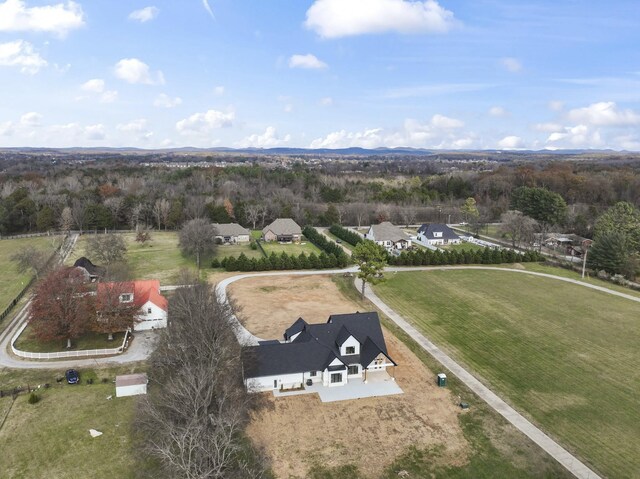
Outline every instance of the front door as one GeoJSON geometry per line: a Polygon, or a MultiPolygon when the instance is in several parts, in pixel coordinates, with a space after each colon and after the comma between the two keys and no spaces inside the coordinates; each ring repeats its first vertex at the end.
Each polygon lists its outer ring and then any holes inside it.
{"type": "Polygon", "coordinates": [[[276,380],[274,380],[274,384],[273,388],[276,389],[278,388],[278,381],[276,380]]]}

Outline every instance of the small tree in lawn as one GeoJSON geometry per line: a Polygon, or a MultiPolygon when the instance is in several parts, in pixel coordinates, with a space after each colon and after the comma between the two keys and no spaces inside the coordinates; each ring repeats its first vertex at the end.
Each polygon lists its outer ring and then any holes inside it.
{"type": "Polygon", "coordinates": [[[382,247],[371,241],[364,241],[355,246],[352,257],[356,262],[359,268],[358,278],[362,280],[362,289],[361,294],[364,297],[366,283],[377,284],[384,281],[382,274],[387,263],[386,256],[386,252],[382,247]]]}
{"type": "Polygon", "coordinates": [[[479,212],[477,208],[476,201],[473,197],[468,197],[460,208],[461,213],[464,215],[465,221],[467,224],[467,231],[469,231],[469,223],[475,221],[479,216],[479,212]]]}
{"type": "Polygon", "coordinates": [[[47,262],[47,255],[45,251],[37,249],[32,246],[24,246],[17,252],[12,255],[10,259],[16,263],[18,272],[20,273],[24,273],[28,271],[33,271],[37,279],[46,266],[47,262]]]}
{"type": "Polygon", "coordinates": [[[95,331],[108,334],[108,341],[113,340],[113,333],[120,332],[132,328],[137,320],[138,309],[133,300],[134,287],[132,282],[107,282],[98,284],[96,307],[97,311],[97,318],[93,325],[95,331]],[[131,294],[131,299],[126,297],[131,294]]]}
{"type": "Polygon", "coordinates": [[[30,309],[29,320],[36,338],[41,341],[67,341],[67,348],[71,348],[71,341],[77,338],[89,330],[96,318],[95,298],[89,294],[83,273],[78,268],[61,268],[49,273],[38,285],[30,309]]]}
{"type": "Polygon", "coordinates": [[[179,242],[181,250],[186,254],[195,255],[196,259],[197,268],[200,269],[200,264],[201,256],[213,252],[215,248],[215,229],[209,221],[201,218],[197,218],[186,222],[179,234],[179,242]]]}
{"type": "Polygon", "coordinates": [[[121,234],[104,234],[102,235],[93,235],[87,240],[86,251],[87,256],[92,258],[107,265],[123,261],[127,250],[126,244],[121,234]]]}

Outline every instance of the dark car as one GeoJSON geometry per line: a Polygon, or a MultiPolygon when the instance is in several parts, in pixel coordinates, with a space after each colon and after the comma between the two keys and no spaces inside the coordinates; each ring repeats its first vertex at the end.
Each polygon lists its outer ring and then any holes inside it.
{"type": "Polygon", "coordinates": [[[79,383],[79,375],[77,371],[73,369],[70,369],[66,371],[65,376],[68,383],[69,384],[75,384],[79,383]]]}

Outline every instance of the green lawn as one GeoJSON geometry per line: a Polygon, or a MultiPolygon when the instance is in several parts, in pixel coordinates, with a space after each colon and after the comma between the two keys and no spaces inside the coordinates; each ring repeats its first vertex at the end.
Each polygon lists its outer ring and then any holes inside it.
{"type": "Polygon", "coordinates": [[[459,251],[473,251],[484,250],[484,247],[479,245],[467,242],[463,242],[459,244],[447,245],[440,246],[438,247],[444,250],[459,251]]]}
{"type": "Polygon", "coordinates": [[[308,241],[303,241],[300,243],[281,244],[276,242],[263,242],[261,243],[268,256],[273,252],[279,254],[284,251],[285,253],[296,256],[303,252],[308,255],[312,253],[318,255],[322,252],[314,245],[308,241]]]}
{"type": "Polygon", "coordinates": [[[55,249],[54,243],[62,238],[56,237],[38,237],[36,238],[28,238],[0,240],[0,313],[4,310],[21,290],[29,281],[32,276],[30,272],[19,274],[15,265],[10,259],[13,254],[17,252],[23,247],[30,246],[47,251],[50,255],[55,249]]]}
{"type": "Polygon", "coordinates": [[[376,287],[377,292],[385,302],[422,330],[432,340],[472,370],[487,383],[594,468],[609,477],[635,477],[640,469],[640,415],[637,402],[640,389],[640,376],[637,371],[638,349],[640,342],[640,304],[621,298],[555,280],[507,272],[461,270],[400,273],[389,276],[389,281],[376,287]]]}
{"type": "MultiPolygon", "coordinates": [[[[182,269],[187,268],[195,269],[195,262],[194,258],[183,256],[178,245],[178,232],[151,232],[152,240],[144,245],[136,242],[134,233],[127,233],[123,234],[127,247],[126,259],[131,268],[133,279],[159,279],[162,284],[172,284],[178,277],[182,269]]],[[[95,262],[90,252],[86,252],[87,234],[79,238],[75,248],[67,260],[67,264],[73,264],[78,257],[85,256],[95,262]]],[[[201,261],[203,268],[209,266],[209,260],[204,257],[201,261]]]]}
{"type": "Polygon", "coordinates": [[[250,238],[254,240],[261,239],[262,235],[262,230],[251,230],[250,237],[250,238]]]}
{"type": "Polygon", "coordinates": [[[259,249],[252,250],[247,242],[243,244],[227,245],[220,245],[216,247],[215,257],[220,259],[232,256],[237,257],[243,253],[249,258],[259,258],[264,257],[259,249]]]}
{"type": "MultiPolygon", "coordinates": [[[[124,333],[114,333],[112,341],[108,341],[108,335],[105,333],[96,333],[92,332],[84,335],[76,340],[72,341],[72,346],[71,350],[82,350],[115,348],[120,346],[124,338],[124,333]]],[[[30,328],[28,326],[15,343],[15,347],[20,350],[28,352],[54,352],[67,351],[66,346],[66,340],[60,341],[41,342],[36,340],[30,328]]]]}
{"type": "Polygon", "coordinates": [[[19,395],[13,404],[11,397],[0,398],[0,412],[10,411],[0,433],[0,449],[2,453],[2,477],[23,478],[45,477],[53,479],[64,479],[72,477],[101,478],[135,478],[136,453],[132,438],[132,422],[138,397],[115,398],[115,388],[112,382],[116,374],[133,372],[132,367],[118,370],[80,370],[81,385],[56,384],[55,378],[63,375],[65,371],[26,371],[4,370],[0,375],[0,389],[9,389],[18,385],[51,383],[52,388],[39,390],[41,401],[34,405],[27,404],[27,394],[19,395]],[[91,438],[88,429],[95,429],[103,433],[101,437],[91,438]],[[85,384],[88,378],[94,378],[94,385],[85,384]],[[101,383],[101,378],[108,378],[108,383],[101,383]],[[106,400],[111,394],[114,399],[106,400]]]}

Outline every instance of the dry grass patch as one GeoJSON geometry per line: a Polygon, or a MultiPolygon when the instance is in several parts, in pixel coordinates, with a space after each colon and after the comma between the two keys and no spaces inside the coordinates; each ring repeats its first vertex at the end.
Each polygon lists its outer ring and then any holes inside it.
{"type": "MultiPolygon", "coordinates": [[[[276,399],[269,393],[262,394],[267,406],[254,415],[247,432],[256,446],[263,450],[270,459],[276,478],[306,478],[309,470],[318,464],[328,467],[356,464],[364,477],[375,477],[398,456],[406,452],[410,445],[420,448],[437,447],[442,451],[435,460],[446,466],[460,466],[467,462],[468,445],[457,417],[461,413],[456,404],[457,400],[448,389],[437,388],[433,373],[404,345],[385,329],[385,336],[389,352],[399,365],[394,373],[404,395],[327,403],[322,403],[315,394],[276,399]]],[[[310,322],[323,322],[330,314],[352,312],[360,309],[358,305],[344,296],[329,276],[290,277],[292,276],[253,278],[239,281],[230,286],[230,291],[241,309],[240,316],[250,331],[264,338],[280,337],[285,329],[300,315],[310,322]]]]}

